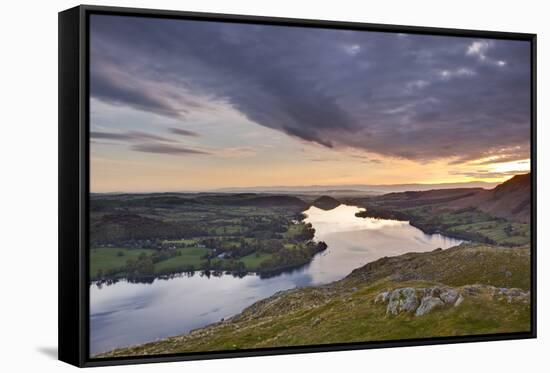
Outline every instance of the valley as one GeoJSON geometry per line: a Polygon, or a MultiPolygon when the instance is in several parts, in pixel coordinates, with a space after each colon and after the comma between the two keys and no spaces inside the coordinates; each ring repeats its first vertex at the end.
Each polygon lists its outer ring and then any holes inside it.
{"type": "MultiPolygon", "coordinates": [[[[182,332],[159,336],[158,341],[131,343],[151,339],[145,335],[133,337],[107,348],[96,347],[97,357],[109,357],[306,345],[328,343],[347,343],[430,337],[521,332],[530,330],[531,298],[530,230],[523,209],[530,208],[519,195],[530,193],[529,178],[515,177],[493,189],[465,188],[392,193],[380,195],[340,195],[336,198],[323,194],[272,195],[268,194],[148,195],[109,196],[101,198],[94,206],[96,237],[92,251],[92,268],[96,274],[93,290],[100,295],[122,280],[120,291],[128,292],[133,282],[149,282],[170,290],[172,304],[176,296],[185,299],[186,283],[207,297],[189,309],[189,318],[196,324],[187,324],[186,318],[177,317],[163,328],[178,330],[178,322],[182,332]],[[152,219],[157,226],[155,235],[139,236],[140,219],[152,219]],[[235,298],[234,307],[223,307],[227,295],[216,290],[230,285],[235,298]],[[102,225],[116,214],[140,216],[117,220],[118,227],[102,225]],[[132,266],[147,259],[149,266],[136,271],[132,266]],[[100,268],[114,267],[109,278],[100,268]],[[210,275],[222,281],[217,285],[209,281],[210,275]],[[182,272],[189,277],[173,277],[182,272]],[[510,203],[503,203],[510,192],[510,203]]],[[[111,317],[113,323],[122,324],[121,319],[111,317]]],[[[154,312],[147,323],[155,324],[154,312]]]]}

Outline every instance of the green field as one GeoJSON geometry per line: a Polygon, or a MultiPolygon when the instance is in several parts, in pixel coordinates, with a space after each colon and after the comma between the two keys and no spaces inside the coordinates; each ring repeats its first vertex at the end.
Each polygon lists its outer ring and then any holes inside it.
{"type": "Polygon", "coordinates": [[[502,245],[511,246],[519,246],[527,244],[530,242],[530,228],[528,224],[514,223],[500,221],[490,220],[476,223],[459,225],[449,228],[447,232],[460,234],[464,233],[472,235],[478,234],[488,238],[489,240],[502,245]]]}
{"type": "Polygon", "coordinates": [[[297,224],[291,224],[288,228],[288,229],[284,234],[285,237],[288,238],[292,238],[301,233],[302,229],[301,225],[297,224]]]}
{"type": "Polygon", "coordinates": [[[90,274],[91,278],[96,278],[100,269],[104,272],[118,269],[124,267],[128,259],[137,259],[142,254],[149,255],[153,253],[154,251],[150,249],[137,249],[115,248],[108,247],[110,248],[95,248],[90,250],[90,274]]]}
{"type": "Polygon", "coordinates": [[[240,261],[244,263],[247,269],[251,270],[249,271],[254,271],[258,269],[260,264],[264,261],[268,259],[272,258],[273,255],[268,253],[255,253],[247,255],[241,258],[240,257],[240,261]]]}
{"type": "Polygon", "coordinates": [[[210,251],[205,248],[198,248],[193,248],[181,249],[177,251],[181,254],[159,262],[154,265],[155,273],[160,274],[177,272],[189,270],[194,270],[200,268],[202,257],[210,251]]]}
{"type": "Polygon", "coordinates": [[[194,239],[179,239],[175,240],[163,240],[162,243],[168,245],[181,245],[186,247],[195,245],[196,244],[196,240],[194,239]]]}
{"type": "Polygon", "coordinates": [[[240,275],[247,272],[270,272],[296,268],[305,264],[320,250],[318,243],[312,242],[314,231],[312,226],[299,221],[303,218],[301,213],[307,204],[294,196],[279,196],[248,194],[200,194],[184,194],[116,195],[93,199],[91,203],[91,219],[92,269],[90,273],[92,280],[112,280],[125,277],[138,281],[160,275],[192,271],[207,271],[217,275],[224,271],[240,275]],[[293,248],[293,256],[289,256],[283,250],[293,248]],[[124,248],[120,257],[116,248],[124,248]]]}
{"type": "MultiPolygon", "coordinates": [[[[256,252],[237,258],[221,258],[216,256],[211,249],[202,247],[187,247],[172,250],[167,253],[149,249],[107,248],[96,248],[91,250],[91,269],[90,273],[92,280],[126,277],[126,267],[129,260],[153,264],[152,272],[142,273],[145,277],[200,270],[229,271],[239,271],[254,272],[262,269],[261,264],[274,258],[274,253],[256,252]]],[[[286,244],[285,246],[294,249],[298,247],[304,250],[308,249],[308,245],[286,244]]]]}
{"type": "Polygon", "coordinates": [[[396,206],[386,207],[375,205],[371,207],[367,207],[367,211],[361,212],[357,216],[368,216],[409,220],[411,224],[427,233],[440,233],[450,236],[474,242],[479,242],[507,246],[521,246],[530,243],[530,225],[525,223],[512,222],[505,219],[492,216],[473,207],[453,211],[447,210],[441,204],[404,208],[396,206]]]}
{"type": "Polygon", "coordinates": [[[228,226],[218,227],[213,229],[212,232],[213,233],[217,235],[236,235],[241,233],[245,230],[242,226],[234,225],[226,225],[228,226]]]}
{"type": "MultiPolygon", "coordinates": [[[[125,272],[125,267],[129,259],[138,260],[143,253],[149,258],[153,258],[154,250],[148,249],[104,248],[97,248],[91,250],[91,269],[90,273],[92,279],[97,279],[99,274],[111,273],[115,277],[123,276],[125,272]]],[[[154,264],[154,272],[150,275],[158,275],[199,270],[204,266],[204,256],[210,252],[210,249],[197,247],[189,247],[182,249],[178,249],[172,257],[159,261],[154,264]]],[[[256,271],[261,263],[266,260],[272,258],[273,255],[269,253],[253,253],[238,259],[244,264],[246,271],[256,271]]],[[[217,264],[216,268],[223,270],[231,270],[230,265],[234,265],[235,261],[214,258],[211,262],[217,264]]]]}

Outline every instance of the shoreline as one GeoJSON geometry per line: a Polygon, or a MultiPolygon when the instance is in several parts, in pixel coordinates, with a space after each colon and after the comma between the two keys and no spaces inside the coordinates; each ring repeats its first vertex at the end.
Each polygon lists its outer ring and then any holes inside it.
{"type": "MultiPolygon", "coordinates": [[[[311,246],[305,248],[312,251],[307,261],[303,261],[291,264],[273,267],[265,269],[257,268],[255,270],[218,268],[189,268],[181,267],[176,269],[163,271],[162,273],[155,273],[132,276],[128,276],[127,273],[115,274],[108,276],[102,275],[102,278],[89,278],[88,285],[90,286],[97,283],[104,284],[110,284],[124,280],[134,283],[150,283],[156,279],[168,279],[172,277],[179,277],[179,275],[188,274],[196,275],[197,273],[202,275],[220,277],[223,275],[230,275],[241,278],[250,275],[256,275],[262,278],[268,278],[295,271],[300,269],[310,264],[314,257],[318,254],[326,250],[328,247],[324,241],[314,241],[315,229],[311,229],[311,238],[299,243],[311,246]]],[[[295,224],[305,224],[306,215],[305,212],[314,205],[310,204],[307,209],[300,212],[302,216],[301,220],[294,220],[295,224]]],[[[243,263],[239,261],[242,257],[236,259],[237,263],[243,263]]],[[[184,250],[188,247],[184,247],[177,250],[184,250]]],[[[93,249],[99,249],[104,247],[97,247],[93,249]]],[[[257,251],[256,254],[262,253],[257,251]]],[[[123,267],[120,272],[123,272],[123,267]]]]}
{"type": "MultiPolygon", "coordinates": [[[[109,285],[121,281],[125,281],[131,283],[151,283],[156,280],[169,280],[173,278],[177,278],[189,276],[193,276],[204,271],[200,270],[196,270],[192,272],[176,272],[172,274],[162,275],[153,275],[141,280],[133,280],[123,277],[110,281],[109,280],[101,282],[97,281],[90,283],[90,286],[94,285],[101,286],[105,284],[109,285]]],[[[316,255],[321,253],[326,250],[326,248],[318,252],[306,263],[296,267],[283,269],[277,273],[269,272],[273,275],[263,277],[264,273],[262,273],[251,271],[244,273],[237,273],[229,271],[207,271],[210,273],[206,276],[220,276],[231,275],[234,277],[242,278],[249,275],[253,275],[262,278],[266,278],[275,277],[279,275],[296,271],[308,266],[316,255]]],[[[351,268],[348,273],[342,275],[342,277],[324,284],[313,285],[305,286],[308,287],[312,287],[328,285],[334,282],[339,281],[351,275],[352,272],[361,267],[351,268]]],[[[354,204],[342,203],[345,205],[355,207],[360,211],[352,215],[361,218],[356,215],[365,211],[365,208],[354,204]]],[[[194,330],[204,328],[213,324],[208,323],[188,331],[186,334],[190,333],[194,330]]],[[[256,301],[258,302],[267,299],[281,291],[268,295],[256,301]]],[[[242,312],[246,307],[236,312],[229,317],[230,318],[242,312]]],[[[132,346],[123,346],[117,348],[127,348],[132,346]]],[[[294,290],[290,288],[282,291],[294,290]]],[[[140,345],[151,342],[144,342],[139,344],[140,345]]],[[[168,338],[170,337],[168,336],[161,339],[168,338]]],[[[433,247],[435,251],[437,248],[433,247]]]]}
{"type": "MultiPolygon", "coordinates": [[[[480,243],[492,245],[502,245],[490,239],[486,237],[473,237],[465,233],[463,234],[442,228],[432,229],[419,222],[419,218],[413,215],[402,212],[403,211],[388,209],[381,209],[377,207],[369,207],[363,206],[364,211],[358,212],[355,216],[363,218],[387,219],[407,222],[412,226],[422,231],[423,233],[431,235],[438,234],[447,237],[468,242],[480,243]]],[[[513,247],[522,245],[503,245],[513,247]]]]}
{"type": "Polygon", "coordinates": [[[290,273],[303,268],[310,264],[313,259],[319,254],[325,251],[329,247],[322,241],[314,242],[315,246],[313,255],[309,258],[307,262],[294,265],[286,266],[268,270],[246,271],[239,271],[219,269],[195,269],[191,271],[181,270],[177,270],[160,274],[143,275],[135,277],[121,276],[112,277],[100,279],[90,279],[89,286],[96,284],[112,284],[124,280],[131,283],[150,283],[156,279],[169,279],[175,277],[181,277],[186,274],[193,276],[197,274],[209,277],[211,276],[218,277],[225,275],[231,275],[240,278],[250,275],[254,275],[263,278],[275,277],[286,273],[290,273]]]}

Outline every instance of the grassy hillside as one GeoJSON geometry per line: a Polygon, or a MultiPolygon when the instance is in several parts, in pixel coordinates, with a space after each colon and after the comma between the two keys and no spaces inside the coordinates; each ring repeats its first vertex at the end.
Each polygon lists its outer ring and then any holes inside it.
{"type": "Polygon", "coordinates": [[[517,175],[505,182],[490,190],[484,190],[469,197],[458,200],[450,204],[450,207],[456,207],[458,208],[470,206],[477,206],[480,210],[497,217],[504,218],[515,222],[524,223],[529,223],[531,214],[531,175],[529,174],[517,175]]]}
{"type": "Polygon", "coordinates": [[[530,173],[514,177],[491,190],[480,189],[482,188],[435,190],[416,192],[390,193],[382,196],[365,198],[353,199],[349,202],[365,207],[366,210],[356,215],[363,217],[373,217],[403,220],[409,220],[410,224],[430,234],[440,233],[453,237],[470,241],[507,246],[522,246],[530,243],[530,173]]]}
{"type": "Polygon", "coordinates": [[[366,341],[527,331],[530,327],[530,253],[528,247],[507,248],[478,244],[464,244],[454,248],[426,253],[412,253],[390,258],[383,258],[355,270],[347,277],[329,285],[284,291],[256,303],[230,319],[196,330],[191,333],[137,346],[115,350],[99,356],[104,357],[239,349],[366,341]]]}

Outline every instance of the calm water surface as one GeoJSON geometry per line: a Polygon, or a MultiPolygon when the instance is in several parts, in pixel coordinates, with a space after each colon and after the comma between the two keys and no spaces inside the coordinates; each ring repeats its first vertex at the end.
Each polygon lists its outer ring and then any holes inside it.
{"type": "Polygon", "coordinates": [[[270,296],[278,291],[298,287],[323,284],[343,278],[354,269],[379,258],[411,252],[421,252],[430,251],[440,247],[444,249],[460,244],[461,241],[437,234],[428,235],[404,222],[369,218],[359,218],[354,215],[361,209],[355,206],[341,205],[335,209],[327,211],[312,207],[308,209],[306,222],[310,222],[316,230],[315,240],[326,241],[328,249],[316,256],[309,265],[293,272],[266,279],[253,275],[238,278],[228,275],[208,278],[197,273],[191,277],[184,276],[170,279],[156,279],[152,284],[132,283],[124,281],[99,287],[95,284],[90,286],[90,345],[92,355],[119,347],[144,343],[169,336],[181,334],[235,314],[257,301],[270,296]]]}

